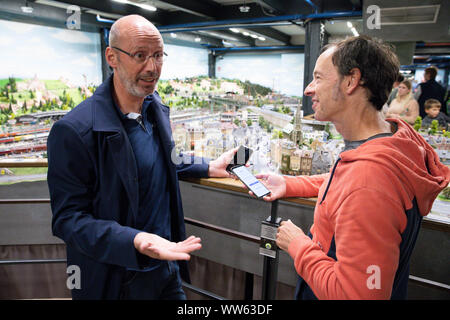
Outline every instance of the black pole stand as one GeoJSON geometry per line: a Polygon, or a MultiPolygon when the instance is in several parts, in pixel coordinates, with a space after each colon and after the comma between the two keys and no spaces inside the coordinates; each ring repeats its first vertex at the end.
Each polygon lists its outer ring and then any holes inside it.
{"type": "Polygon", "coordinates": [[[277,229],[281,220],[280,218],[277,218],[278,200],[272,201],[271,212],[271,216],[267,218],[267,220],[262,223],[260,254],[264,255],[262,290],[262,300],[274,300],[276,295],[276,291],[278,267],[279,255],[278,249],[275,243],[277,229]]]}

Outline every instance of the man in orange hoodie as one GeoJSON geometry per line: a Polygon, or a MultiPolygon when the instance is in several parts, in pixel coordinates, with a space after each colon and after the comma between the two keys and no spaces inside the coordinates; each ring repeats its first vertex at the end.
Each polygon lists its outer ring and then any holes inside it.
{"type": "Polygon", "coordinates": [[[383,119],[381,111],[399,71],[398,59],[388,46],[368,37],[361,36],[350,38],[324,48],[315,65],[313,81],[305,88],[305,95],[311,96],[316,120],[331,121],[344,138],[346,146],[329,174],[293,177],[270,174],[257,175],[272,192],[263,199],[270,201],[285,197],[318,197],[309,237],[289,220],[282,222],[277,235],[277,245],[292,257],[296,270],[300,277],[296,291],[296,299],[406,299],[410,257],[418,234],[422,217],[428,214],[434,200],[440,191],[448,185],[450,178],[450,170],[440,162],[436,153],[405,121],[393,119],[383,119]]]}

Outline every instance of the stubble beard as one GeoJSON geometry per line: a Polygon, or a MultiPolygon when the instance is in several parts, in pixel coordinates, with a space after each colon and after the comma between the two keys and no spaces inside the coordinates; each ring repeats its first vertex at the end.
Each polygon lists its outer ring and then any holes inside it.
{"type": "Polygon", "coordinates": [[[117,73],[121,82],[129,94],[136,97],[144,98],[149,95],[153,93],[155,88],[152,89],[154,90],[145,90],[144,88],[140,88],[138,84],[138,80],[134,80],[128,77],[125,71],[125,69],[124,71],[120,65],[117,69],[117,73]]]}

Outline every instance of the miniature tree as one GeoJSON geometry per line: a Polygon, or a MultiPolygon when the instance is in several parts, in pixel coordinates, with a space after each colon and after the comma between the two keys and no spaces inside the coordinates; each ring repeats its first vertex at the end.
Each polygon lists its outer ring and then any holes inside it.
{"type": "Polygon", "coordinates": [[[450,187],[448,187],[444,189],[438,196],[439,199],[447,201],[450,201],[450,187]]]}
{"type": "Polygon", "coordinates": [[[422,125],[422,117],[420,116],[418,116],[415,121],[414,124],[414,126],[413,126],[416,131],[419,131],[422,125]]]}
{"type": "Polygon", "coordinates": [[[17,88],[16,79],[13,77],[9,77],[8,79],[8,83],[10,86],[10,91],[13,92],[17,92],[17,88]]]}
{"type": "Polygon", "coordinates": [[[433,120],[431,123],[430,130],[430,134],[435,135],[437,133],[438,129],[438,124],[439,124],[437,120],[433,120]]]}
{"type": "Polygon", "coordinates": [[[329,140],[333,139],[333,135],[331,134],[330,127],[329,123],[326,123],[324,130],[328,135],[328,138],[329,140]]]}

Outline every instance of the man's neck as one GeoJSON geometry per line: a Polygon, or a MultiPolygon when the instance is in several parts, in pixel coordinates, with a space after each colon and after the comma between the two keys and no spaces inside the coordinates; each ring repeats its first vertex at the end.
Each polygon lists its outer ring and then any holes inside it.
{"type": "Polygon", "coordinates": [[[337,131],[342,135],[345,140],[350,141],[354,141],[365,140],[375,135],[383,133],[391,133],[391,126],[389,122],[385,121],[380,111],[377,111],[371,104],[367,103],[363,106],[354,106],[354,108],[348,108],[348,112],[347,116],[341,117],[341,121],[333,121],[337,131]]]}
{"type": "Polygon", "coordinates": [[[126,89],[114,74],[113,79],[113,96],[116,103],[124,115],[125,114],[133,112],[136,113],[141,113],[142,103],[143,105],[144,98],[134,96],[129,94],[126,89]]]}

